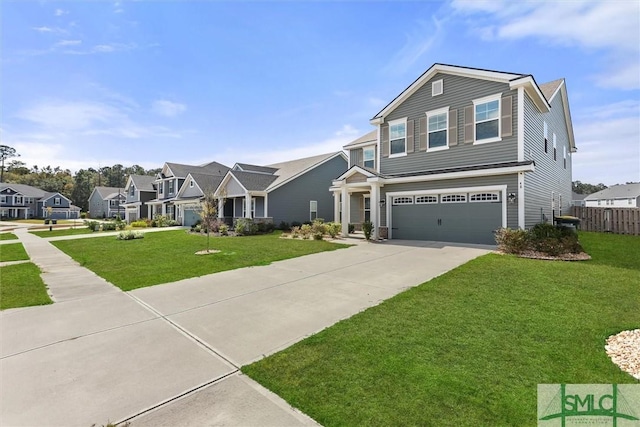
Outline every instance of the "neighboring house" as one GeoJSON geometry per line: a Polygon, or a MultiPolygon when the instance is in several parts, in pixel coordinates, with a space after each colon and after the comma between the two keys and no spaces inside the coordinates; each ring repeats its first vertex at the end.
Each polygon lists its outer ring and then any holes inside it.
{"type": "Polygon", "coordinates": [[[206,195],[214,195],[215,191],[223,179],[223,176],[192,172],[188,174],[177,195],[173,203],[176,207],[176,220],[182,225],[187,226],[191,226],[195,224],[201,219],[200,214],[202,209],[201,202],[206,195]]]}
{"type": "Polygon", "coordinates": [[[190,173],[209,175],[213,175],[221,177],[225,175],[229,169],[228,167],[219,163],[214,161],[200,166],[180,164],[176,163],[165,163],[161,171],[156,177],[154,184],[156,188],[156,197],[146,203],[150,206],[150,216],[163,215],[168,217],[169,219],[179,221],[179,219],[176,202],[179,191],[190,173]]]}
{"type": "Polygon", "coordinates": [[[124,219],[125,209],[123,206],[126,200],[124,188],[96,186],[90,195],[88,200],[89,204],[89,216],[92,218],[111,218],[118,217],[124,219]]]}
{"type": "Polygon", "coordinates": [[[585,206],[589,207],[634,208],[640,207],[640,183],[631,183],[633,184],[615,185],[587,196],[584,198],[585,206]]]}
{"type": "Polygon", "coordinates": [[[327,190],[327,186],[337,176],[347,169],[347,159],[344,153],[341,151],[264,166],[238,163],[228,172],[215,192],[221,205],[224,199],[224,208],[219,210],[219,217],[228,222],[238,218],[252,218],[263,221],[272,222],[278,226],[282,221],[287,223],[312,221],[318,217],[330,221],[333,217],[333,195],[327,190]]]}
{"type": "Polygon", "coordinates": [[[130,175],[127,180],[124,190],[126,197],[125,202],[121,205],[125,210],[125,220],[129,223],[144,218],[151,218],[150,209],[147,202],[156,198],[155,176],[141,175],[130,175]]]}
{"type": "Polygon", "coordinates": [[[493,231],[501,227],[525,228],[567,212],[571,203],[572,181],[572,155],[576,150],[565,81],[561,79],[538,85],[532,76],[441,64],[435,64],[370,120],[375,130],[344,147],[349,153],[349,169],[335,180],[331,188],[335,196],[335,217],[342,221],[343,234],[348,234],[348,223],[360,223],[368,218],[374,225],[374,232],[390,238],[495,244],[493,231]]]}
{"type": "Polygon", "coordinates": [[[77,219],[80,215],[80,208],[72,204],[71,200],[57,192],[47,192],[38,188],[23,184],[3,183],[0,186],[0,217],[3,219],[19,219],[40,218],[63,219],[77,219]]]}
{"type": "Polygon", "coordinates": [[[585,206],[585,200],[584,200],[587,195],[578,193],[572,192],[572,206],[579,206],[577,207],[585,206]]]}

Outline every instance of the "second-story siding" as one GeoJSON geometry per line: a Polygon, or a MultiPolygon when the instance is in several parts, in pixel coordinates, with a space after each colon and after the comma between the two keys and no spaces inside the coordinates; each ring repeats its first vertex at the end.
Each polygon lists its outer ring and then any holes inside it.
{"type": "Polygon", "coordinates": [[[510,90],[509,84],[438,73],[388,115],[385,119],[385,124],[392,120],[406,118],[414,121],[414,150],[405,156],[390,158],[381,157],[380,173],[390,174],[473,165],[512,161],[517,161],[517,90],[510,90]],[[482,144],[464,143],[464,113],[465,107],[473,106],[473,100],[499,94],[503,98],[512,96],[512,136],[503,137],[501,141],[482,144]],[[426,117],[427,112],[445,107],[457,111],[457,144],[446,150],[429,152],[420,150],[419,141],[419,120],[426,117]],[[432,97],[432,81],[443,80],[443,94],[432,97]]]}
{"type": "MultiPolygon", "coordinates": [[[[569,149],[569,137],[567,131],[567,125],[564,114],[562,97],[558,93],[551,103],[551,111],[547,113],[540,113],[528,96],[524,96],[524,114],[525,118],[524,139],[524,152],[525,160],[535,160],[535,172],[526,173],[524,178],[526,203],[525,208],[525,227],[528,228],[542,221],[543,215],[548,221],[552,221],[552,198],[554,198],[558,207],[561,198],[561,210],[562,214],[568,214],[572,196],[571,187],[572,165],[569,149]],[[546,120],[548,131],[548,148],[546,154],[544,148],[544,124],[546,120]],[[555,161],[553,155],[553,136],[554,132],[556,136],[557,152],[555,161]],[[565,170],[563,158],[563,146],[567,154],[567,164],[565,170]]],[[[559,214],[558,208],[555,214],[559,214]]]]}

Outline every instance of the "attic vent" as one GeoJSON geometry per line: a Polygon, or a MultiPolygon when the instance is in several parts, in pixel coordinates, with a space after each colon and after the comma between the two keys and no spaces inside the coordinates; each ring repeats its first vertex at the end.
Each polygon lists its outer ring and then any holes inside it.
{"type": "Polygon", "coordinates": [[[434,96],[441,95],[443,92],[443,80],[441,79],[442,80],[434,81],[432,84],[432,96],[434,96]]]}

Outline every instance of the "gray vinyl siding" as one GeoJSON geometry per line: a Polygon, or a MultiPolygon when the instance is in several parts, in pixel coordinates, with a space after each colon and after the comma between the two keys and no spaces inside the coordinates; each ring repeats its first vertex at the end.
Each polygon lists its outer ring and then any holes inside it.
{"type": "Polygon", "coordinates": [[[529,228],[537,223],[541,222],[543,214],[550,223],[552,219],[552,192],[554,192],[558,201],[558,195],[562,195],[562,214],[568,214],[570,208],[572,196],[572,164],[569,152],[569,140],[561,95],[557,94],[551,104],[551,111],[547,113],[540,113],[526,94],[524,98],[524,114],[525,118],[524,139],[524,152],[525,160],[535,160],[535,172],[526,173],[524,177],[525,203],[525,228],[529,228]],[[544,153],[544,120],[548,123],[548,153],[544,153]],[[557,135],[557,160],[553,161],[553,132],[557,135]],[[563,168],[563,146],[567,147],[567,169],[563,168]]]}
{"type": "MultiPolygon", "coordinates": [[[[394,184],[387,184],[381,188],[381,200],[386,200],[386,194],[394,192],[405,191],[441,190],[468,187],[490,186],[501,185],[507,185],[507,194],[511,192],[517,192],[517,174],[509,175],[489,176],[473,178],[464,178],[436,181],[394,184]]],[[[507,226],[511,228],[517,228],[518,224],[518,213],[516,204],[507,204],[507,226]]],[[[381,225],[386,226],[386,206],[380,209],[381,225]]]]}
{"type": "Polygon", "coordinates": [[[107,216],[109,205],[108,207],[109,202],[102,199],[98,191],[94,191],[91,196],[89,200],[89,216],[92,218],[102,218],[107,216]]]}
{"type": "Polygon", "coordinates": [[[438,73],[386,117],[385,123],[397,119],[406,118],[414,121],[414,152],[401,157],[391,158],[381,158],[380,172],[384,174],[392,174],[464,166],[513,161],[517,161],[517,90],[509,90],[509,84],[452,75],[447,75],[438,73]],[[513,134],[497,142],[474,145],[470,143],[464,144],[464,108],[473,105],[472,100],[501,93],[501,97],[512,96],[512,124],[513,134]],[[419,119],[425,117],[427,112],[445,107],[457,110],[457,145],[451,146],[448,150],[429,152],[419,151],[419,119]],[[432,97],[432,81],[443,79],[444,91],[442,95],[432,97]]]}
{"type": "Polygon", "coordinates": [[[316,200],[318,205],[317,217],[322,218],[326,221],[333,221],[334,211],[334,201],[333,194],[328,190],[334,180],[347,170],[347,163],[343,157],[338,156],[309,171],[284,185],[268,193],[268,216],[273,218],[274,224],[278,225],[283,221],[289,223],[295,221],[303,223],[310,220],[310,200],[316,200]]]}
{"type": "Polygon", "coordinates": [[[255,198],[254,196],[255,202],[255,217],[257,218],[261,218],[265,217],[264,202],[264,197],[260,196],[256,196],[255,198]]]}
{"type": "Polygon", "coordinates": [[[186,198],[203,196],[203,194],[201,190],[200,190],[198,186],[194,185],[193,189],[187,184],[184,191],[181,196],[182,197],[186,198]]]}
{"type": "Polygon", "coordinates": [[[226,191],[228,196],[233,196],[244,195],[245,191],[241,186],[235,179],[236,178],[231,178],[227,184],[225,188],[226,191]]]}

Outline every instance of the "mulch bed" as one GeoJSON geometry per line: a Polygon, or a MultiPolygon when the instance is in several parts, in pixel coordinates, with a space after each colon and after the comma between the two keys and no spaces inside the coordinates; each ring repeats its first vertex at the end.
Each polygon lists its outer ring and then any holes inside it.
{"type": "Polygon", "coordinates": [[[561,254],[557,256],[552,256],[548,254],[542,252],[532,251],[527,251],[516,255],[523,258],[557,261],[583,261],[590,260],[591,256],[584,252],[576,253],[571,253],[561,254]]]}

